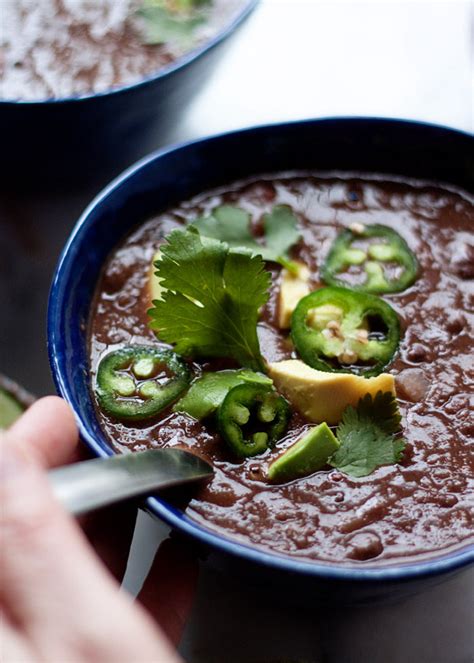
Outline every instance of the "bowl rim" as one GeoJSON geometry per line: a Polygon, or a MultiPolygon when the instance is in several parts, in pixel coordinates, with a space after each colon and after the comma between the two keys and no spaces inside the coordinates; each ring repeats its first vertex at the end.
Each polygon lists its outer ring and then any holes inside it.
{"type": "MultiPolygon", "coordinates": [[[[356,582],[405,581],[456,571],[474,562],[474,543],[443,550],[438,554],[420,556],[419,561],[392,560],[383,564],[364,563],[364,568],[342,563],[336,564],[298,559],[281,553],[269,552],[257,546],[253,546],[221,533],[210,530],[164,500],[153,496],[145,499],[146,509],[170,526],[196,539],[206,545],[235,557],[285,572],[301,574],[327,580],[336,580],[356,582]]],[[[77,252],[75,245],[76,237],[83,227],[88,225],[95,209],[133,176],[150,164],[173,152],[216,141],[231,135],[249,134],[299,125],[309,126],[326,122],[370,122],[376,125],[409,126],[445,131],[474,141],[474,134],[443,125],[416,120],[370,116],[333,116],[259,125],[224,132],[167,146],[153,152],[129,167],[101,191],[84,210],[74,227],[62,251],[55,270],[49,295],[47,319],[47,339],[49,360],[55,386],[60,395],[71,405],[72,390],[62,373],[58,356],[61,352],[62,338],[58,327],[62,309],[62,301],[66,294],[61,284],[70,272],[77,252]]],[[[105,440],[101,442],[89,432],[88,425],[75,413],[81,439],[101,458],[115,453],[105,440]]]]}
{"type": "Polygon", "coordinates": [[[53,106],[67,103],[84,102],[93,99],[124,94],[135,89],[140,89],[160,80],[169,78],[177,71],[186,68],[209,51],[216,47],[228,37],[240,26],[256,7],[260,0],[245,0],[242,8],[236,12],[235,16],[229,23],[225,23],[221,29],[209,39],[205,40],[196,47],[173,60],[167,65],[144,77],[140,77],[136,82],[120,85],[96,92],[89,92],[58,97],[43,97],[39,99],[0,98],[0,106],[6,104],[22,106],[49,105],[53,106]]]}

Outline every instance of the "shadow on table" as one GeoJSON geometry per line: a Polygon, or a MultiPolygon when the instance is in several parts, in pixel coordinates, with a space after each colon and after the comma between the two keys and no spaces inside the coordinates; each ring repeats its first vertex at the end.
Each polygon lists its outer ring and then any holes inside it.
{"type": "Polygon", "coordinates": [[[182,643],[181,651],[187,663],[472,663],[474,648],[472,623],[474,588],[474,571],[468,570],[448,581],[412,598],[394,604],[348,608],[334,606],[312,610],[277,604],[260,589],[245,587],[234,578],[218,574],[211,568],[203,566],[195,606],[182,643]]]}

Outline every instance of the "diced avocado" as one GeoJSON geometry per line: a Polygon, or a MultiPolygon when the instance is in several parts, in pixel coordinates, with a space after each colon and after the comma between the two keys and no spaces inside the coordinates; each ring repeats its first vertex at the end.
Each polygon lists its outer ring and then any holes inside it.
{"type": "Polygon", "coordinates": [[[4,390],[0,388],[0,429],[6,429],[21,415],[24,409],[13,396],[4,390]]]}
{"type": "Polygon", "coordinates": [[[331,425],[339,422],[345,408],[349,405],[356,406],[360,398],[368,394],[375,396],[378,391],[390,392],[396,395],[394,378],[391,374],[383,373],[373,378],[366,378],[347,373],[325,372],[316,370],[299,360],[287,360],[269,364],[268,371],[269,375],[273,380],[275,387],[289,401],[291,405],[310,421],[315,423],[326,422],[331,425]]]}
{"type": "Polygon", "coordinates": [[[298,271],[296,275],[286,269],[282,269],[279,295],[278,312],[278,324],[281,329],[286,329],[291,327],[291,316],[299,301],[310,292],[309,278],[310,274],[309,269],[302,263],[298,263],[298,271]]]}
{"type": "Polygon", "coordinates": [[[149,275],[149,289],[150,301],[159,300],[161,299],[165,288],[162,287],[161,282],[163,280],[156,276],[155,272],[157,271],[154,263],[159,260],[160,260],[162,255],[159,249],[154,255],[150,266],[149,275]]]}
{"type": "Polygon", "coordinates": [[[248,382],[271,385],[272,381],[267,376],[246,369],[242,370],[225,370],[213,373],[205,373],[192,384],[189,390],[174,406],[172,411],[179,412],[184,412],[199,420],[203,419],[211,415],[221,404],[230,389],[240,384],[248,382]]]}
{"type": "Polygon", "coordinates": [[[243,382],[237,371],[231,370],[213,373],[206,373],[192,384],[188,392],[177,402],[173,408],[174,412],[184,412],[198,420],[204,419],[212,414],[222,402],[230,389],[243,382]]]}
{"type": "Polygon", "coordinates": [[[279,483],[290,481],[300,477],[307,476],[325,467],[329,458],[339,447],[338,441],[325,422],[313,428],[272,463],[268,470],[268,477],[272,482],[279,483]]]}

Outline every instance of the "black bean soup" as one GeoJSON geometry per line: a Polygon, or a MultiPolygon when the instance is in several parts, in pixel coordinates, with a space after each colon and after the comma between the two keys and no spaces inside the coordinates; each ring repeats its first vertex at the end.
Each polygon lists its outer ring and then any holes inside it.
{"type": "MultiPolygon", "coordinates": [[[[169,40],[162,43],[149,43],[148,28],[139,12],[143,7],[154,4],[149,0],[2,0],[1,7],[0,56],[0,98],[8,99],[37,100],[100,92],[119,86],[136,83],[141,79],[154,73],[188,51],[212,37],[235,16],[242,4],[242,0],[212,0],[202,3],[196,2],[201,20],[196,20],[190,37],[184,41],[173,39],[173,32],[168,30],[169,40]]],[[[155,3],[166,7],[180,6],[178,2],[164,0],[155,3]]],[[[151,24],[152,37],[158,33],[151,24]]],[[[166,38],[167,32],[159,32],[159,36],[166,38]]]]}
{"type": "MultiPolygon", "coordinates": [[[[118,452],[158,447],[183,447],[210,459],[216,471],[213,480],[196,490],[185,512],[205,527],[257,547],[302,559],[336,563],[389,562],[430,555],[469,543],[473,536],[474,474],[472,401],[474,372],[471,342],[474,318],[474,279],[473,199],[468,194],[425,183],[354,176],[322,176],[304,173],[283,175],[247,181],[201,195],[143,223],[118,246],[108,260],[98,284],[90,319],[90,350],[92,375],[104,354],[131,343],[157,343],[155,334],[148,327],[147,310],[150,306],[148,284],[151,260],[167,233],[225,202],[248,211],[258,234],[262,216],[276,204],[289,205],[300,221],[302,237],[291,256],[309,266],[312,290],[320,287],[320,266],[338,232],[353,223],[382,224],[398,230],[421,264],[419,279],[404,292],[384,296],[401,318],[402,338],[398,354],[387,370],[394,375],[407,446],[401,463],[380,467],[368,476],[356,479],[333,468],[281,485],[271,485],[264,479],[272,451],[238,462],[230,456],[213,429],[185,415],[167,412],[149,424],[123,424],[98,411],[99,419],[108,440],[118,452]]],[[[262,353],[267,361],[280,361],[296,355],[277,323],[280,268],[273,265],[271,296],[262,314],[258,329],[262,353]]],[[[293,414],[287,434],[276,446],[281,450],[291,445],[309,426],[299,414],[293,414]]],[[[195,369],[226,367],[225,361],[196,364],[195,369]]]]}

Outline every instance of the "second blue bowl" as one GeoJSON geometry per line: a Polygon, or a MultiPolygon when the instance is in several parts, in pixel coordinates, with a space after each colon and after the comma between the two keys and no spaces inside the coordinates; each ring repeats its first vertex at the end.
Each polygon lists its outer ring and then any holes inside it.
{"type": "Polygon", "coordinates": [[[29,101],[0,100],[0,125],[2,129],[2,160],[6,167],[2,176],[2,185],[23,187],[37,185],[52,188],[65,181],[68,185],[108,180],[129,164],[164,142],[167,132],[175,126],[218,62],[223,47],[255,7],[259,0],[242,0],[242,8],[230,23],[224,26],[214,37],[157,72],[135,83],[102,92],[74,97],[29,101]]]}

